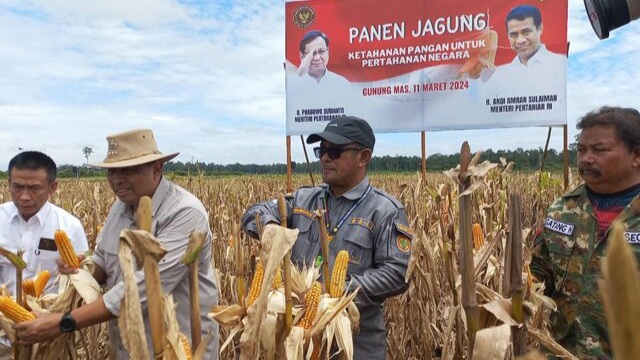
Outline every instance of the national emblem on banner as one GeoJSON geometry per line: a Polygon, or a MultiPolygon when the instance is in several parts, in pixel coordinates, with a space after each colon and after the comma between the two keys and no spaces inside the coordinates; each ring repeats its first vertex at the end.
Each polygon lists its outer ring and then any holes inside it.
{"type": "Polygon", "coordinates": [[[315,19],[315,11],[309,6],[305,5],[300,7],[295,11],[294,16],[294,21],[295,25],[302,29],[309,27],[313,23],[315,19]]]}

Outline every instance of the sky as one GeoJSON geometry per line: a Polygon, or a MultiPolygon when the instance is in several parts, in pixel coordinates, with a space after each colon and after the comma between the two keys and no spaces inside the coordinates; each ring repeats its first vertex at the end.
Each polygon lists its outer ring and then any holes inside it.
{"type": "MultiPolygon", "coordinates": [[[[286,162],[285,130],[284,45],[284,1],[266,0],[39,0],[0,0],[0,169],[6,169],[10,159],[22,149],[45,151],[59,164],[79,165],[86,162],[82,149],[87,146],[93,149],[89,161],[100,161],[107,155],[106,135],[136,128],[153,128],[161,152],[181,151],[177,161],[197,161],[220,164],[243,163],[269,164],[286,162]]],[[[599,41],[588,22],[582,0],[569,0],[568,122],[569,138],[573,142],[576,119],[595,108],[610,105],[640,108],[640,19],[614,31],[607,40],[599,41]]],[[[473,150],[531,148],[544,147],[548,128],[522,128],[515,129],[427,132],[427,156],[436,153],[450,154],[458,151],[462,142],[468,140],[473,150]]],[[[375,155],[421,156],[420,132],[397,134],[377,134],[375,155]]],[[[292,160],[305,161],[299,136],[292,138],[292,160]]],[[[553,128],[550,146],[562,150],[562,128],[553,128]]]]}

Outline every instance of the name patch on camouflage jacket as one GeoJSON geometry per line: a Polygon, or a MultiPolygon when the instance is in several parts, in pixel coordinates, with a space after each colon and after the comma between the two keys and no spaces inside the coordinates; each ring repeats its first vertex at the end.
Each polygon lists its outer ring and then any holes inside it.
{"type": "Polygon", "coordinates": [[[573,234],[575,227],[575,225],[570,224],[561,222],[549,217],[548,216],[545,220],[544,227],[552,231],[560,233],[565,235],[569,235],[569,236],[573,234]]]}
{"type": "Polygon", "coordinates": [[[625,232],[624,235],[628,243],[629,242],[631,244],[640,244],[640,232],[636,231],[634,232],[625,232]]]}

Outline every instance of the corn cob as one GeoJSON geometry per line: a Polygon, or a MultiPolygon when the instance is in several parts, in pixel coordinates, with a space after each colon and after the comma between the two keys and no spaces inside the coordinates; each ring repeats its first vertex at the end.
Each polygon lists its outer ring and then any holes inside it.
{"type": "Polygon", "coordinates": [[[62,230],[55,231],[54,237],[56,245],[60,254],[61,258],[66,265],[72,268],[78,268],[80,265],[79,260],[76,254],[66,233],[62,230]]]}
{"type": "Polygon", "coordinates": [[[524,266],[527,277],[527,290],[526,288],[527,293],[530,293],[531,290],[533,285],[533,277],[530,268],[529,264],[527,264],[524,266]]]}
{"type": "Polygon", "coordinates": [[[278,266],[274,275],[272,282],[272,289],[277,289],[281,286],[283,281],[282,276],[282,271],[281,266],[278,266]]]}
{"type": "Polygon", "coordinates": [[[188,338],[183,333],[179,333],[179,337],[180,343],[186,355],[186,360],[192,360],[192,352],[190,344],[188,338]]]}
{"type": "Polygon", "coordinates": [[[251,306],[259,296],[262,283],[264,276],[264,269],[262,263],[258,259],[255,269],[254,275],[252,280],[248,297],[246,304],[247,304],[247,307],[251,306]]]}
{"type": "Polygon", "coordinates": [[[36,277],[34,282],[35,290],[35,297],[40,297],[43,293],[50,278],[50,272],[47,270],[43,270],[38,273],[36,277]]]}
{"type": "Polygon", "coordinates": [[[36,319],[34,315],[18,304],[9,297],[5,296],[0,296],[0,311],[7,317],[16,323],[18,323],[32,320],[36,319]]]}
{"type": "Polygon", "coordinates": [[[481,248],[485,241],[483,232],[480,224],[478,223],[474,223],[472,227],[473,240],[473,244],[474,250],[477,250],[481,248]]]}
{"type": "Polygon", "coordinates": [[[25,279],[23,283],[23,289],[24,295],[28,295],[36,297],[36,291],[34,281],[33,279],[25,279]]]}
{"type": "Polygon", "coordinates": [[[443,199],[440,208],[441,215],[443,219],[443,224],[448,225],[450,221],[449,214],[449,206],[446,200],[447,199],[443,199]]]}
{"type": "Polygon", "coordinates": [[[349,256],[347,250],[343,250],[338,253],[334,264],[331,277],[330,292],[331,297],[336,298],[343,296],[345,286],[349,256]]]}
{"type": "Polygon", "coordinates": [[[311,288],[307,290],[305,297],[305,312],[303,317],[300,321],[298,325],[306,330],[310,328],[317,313],[318,306],[322,289],[320,283],[315,281],[311,288]]]}

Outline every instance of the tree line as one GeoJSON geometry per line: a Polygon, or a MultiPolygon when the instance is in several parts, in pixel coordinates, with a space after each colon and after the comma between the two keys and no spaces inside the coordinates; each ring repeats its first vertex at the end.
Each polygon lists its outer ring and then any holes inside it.
{"type": "MultiPolygon", "coordinates": [[[[212,176],[251,174],[286,174],[286,164],[242,164],[238,163],[224,165],[212,163],[196,162],[170,162],[165,165],[165,173],[177,176],[199,175],[212,176]]],[[[522,171],[538,171],[542,165],[544,152],[542,148],[526,150],[518,148],[514,150],[502,150],[494,151],[490,149],[483,152],[481,159],[496,163],[500,163],[500,158],[514,162],[514,169],[522,171]]],[[[378,172],[415,172],[421,170],[421,158],[417,156],[374,156],[369,166],[369,171],[378,172]]],[[[106,170],[70,165],[60,165],[58,169],[58,178],[71,178],[80,177],[85,178],[106,176],[106,170]]],[[[427,171],[443,171],[455,167],[459,162],[459,153],[446,155],[442,154],[435,154],[428,156],[426,163],[427,171]]],[[[563,153],[550,148],[547,153],[544,167],[545,171],[561,171],[563,167],[563,153]]],[[[292,169],[294,173],[305,173],[309,171],[306,163],[292,162],[292,169]]],[[[569,146],[570,167],[575,165],[577,154],[575,142],[569,146]]],[[[320,172],[320,165],[318,159],[310,164],[311,172],[320,172]]],[[[0,177],[7,178],[7,172],[0,172],[0,177]]]]}
{"type": "MultiPolygon", "coordinates": [[[[196,162],[182,162],[178,161],[165,163],[165,173],[177,176],[218,175],[265,174],[287,174],[287,164],[268,164],[264,165],[252,164],[230,164],[224,165],[212,163],[196,162]]],[[[514,169],[522,171],[538,171],[542,165],[544,152],[542,148],[526,150],[519,148],[515,150],[490,150],[483,151],[481,161],[488,160],[495,163],[500,163],[500,158],[514,162],[514,169]]],[[[369,166],[369,171],[378,172],[415,172],[421,170],[421,161],[419,156],[395,156],[386,155],[382,156],[374,156],[369,166]]],[[[78,178],[106,177],[106,170],[88,167],[69,165],[60,165],[58,169],[58,178],[78,178]]],[[[455,167],[460,161],[460,153],[446,155],[442,154],[433,154],[427,158],[427,171],[443,171],[455,167]]],[[[549,149],[544,160],[544,169],[548,171],[562,171],[563,163],[563,153],[553,149],[549,149]]],[[[294,162],[290,165],[294,173],[305,173],[309,171],[306,163],[294,162]]],[[[575,142],[569,146],[569,166],[574,166],[577,154],[575,142]]],[[[320,172],[320,162],[315,159],[310,165],[312,172],[320,172]]],[[[7,172],[0,171],[0,177],[7,178],[7,172]]]]}

